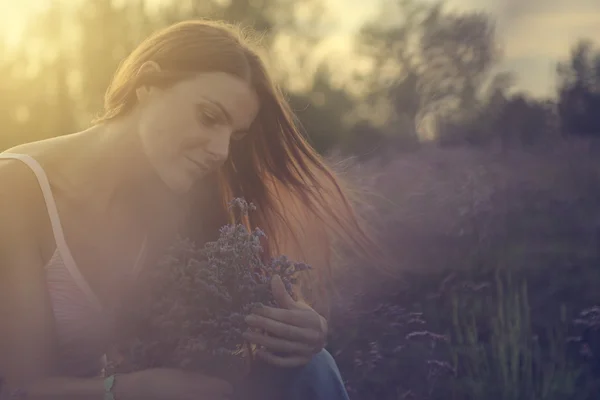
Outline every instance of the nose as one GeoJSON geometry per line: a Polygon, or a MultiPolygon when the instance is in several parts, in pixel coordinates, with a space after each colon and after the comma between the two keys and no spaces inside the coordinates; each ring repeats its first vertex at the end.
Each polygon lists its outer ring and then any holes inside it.
{"type": "Polygon", "coordinates": [[[230,139],[230,135],[224,134],[217,134],[214,139],[211,143],[209,150],[211,154],[214,158],[214,162],[219,164],[225,161],[228,157],[229,153],[230,139]]]}

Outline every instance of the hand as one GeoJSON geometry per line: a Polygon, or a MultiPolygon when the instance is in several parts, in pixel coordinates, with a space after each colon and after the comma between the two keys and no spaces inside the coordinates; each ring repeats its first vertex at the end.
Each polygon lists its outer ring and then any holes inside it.
{"type": "Polygon", "coordinates": [[[169,369],[158,368],[145,370],[116,377],[115,384],[115,398],[125,400],[226,400],[233,394],[233,387],[228,383],[219,379],[209,377],[198,373],[169,369]]]}
{"type": "Polygon", "coordinates": [[[264,334],[248,329],[243,335],[245,339],[252,343],[264,347],[257,352],[257,356],[271,364],[283,367],[296,367],[305,365],[312,359],[313,355],[321,351],[324,347],[327,335],[327,321],[308,305],[294,300],[285,289],[284,284],[278,275],[272,279],[272,291],[276,301],[281,308],[276,308],[265,306],[255,308],[250,315],[246,317],[247,324],[252,328],[256,328],[268,334],[264,334]]]}

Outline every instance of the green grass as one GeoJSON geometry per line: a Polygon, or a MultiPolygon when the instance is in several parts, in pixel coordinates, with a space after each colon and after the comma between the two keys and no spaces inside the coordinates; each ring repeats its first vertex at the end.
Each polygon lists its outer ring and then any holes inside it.
{"type": "Polygon", "coordinates": [[[527,284],[525,280],[515,282],[509,273],[496,273],[494,290],[478,296],[456,294],[453,299],[453,339],[451,344],[452,362],[459,374],[453,386],[453,399],[517,400],[550,400],[582,398],[582,388],[577,385],[583,371],[570,356],[567,346],[568,331],[567,308],[563,304],[557,311],[557,321],[552,322],[539,334],[533,331],[527,284]]]}

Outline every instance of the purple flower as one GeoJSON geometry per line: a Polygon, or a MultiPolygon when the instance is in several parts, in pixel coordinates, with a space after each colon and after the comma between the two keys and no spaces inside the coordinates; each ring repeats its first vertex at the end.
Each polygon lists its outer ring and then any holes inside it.
{"type": "MultiPolygon", "coordinates": [[[[250,232],[243,224],[237,223],[223,226],[216,241],[206,243],[201,249],[188,239],[178,238],[164,257],[155,265],[150,266],[141,273],[135,287],[124,300],[117,311],[117,347],[124,359],[117,368],[121,372],[152,367],[168,367],[198,370],[210,368],[212,373],[221,366],[224,374],[228,375],[237,359],[239,365],[244,365],[243,358],[249,355],[241,333],[247,329],[244,318],[256,304],[276,306],[269,285],[273,275],[278,273],[290,295],[297,275],[308,271],[310,267],[306,264],[293,262],[283,255],[264,262],[260,239],[266,236],[264,232],[257,228],[250,232]]],[[[243,216],[256,208],[242,199],[235,199],[229,206],[243,216]]]]}

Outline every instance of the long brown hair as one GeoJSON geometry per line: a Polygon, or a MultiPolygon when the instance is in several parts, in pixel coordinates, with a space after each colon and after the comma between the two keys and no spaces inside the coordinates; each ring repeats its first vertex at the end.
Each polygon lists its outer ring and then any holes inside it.
{"type": "Polygon", "coordinates": [[[301,296],[323,314],[328,314],[332,272],[334,241],[340,240],[367,254],[371,254],[375,246],[352,206],[350,186],[329,169],[322,158],[307,142],[294,115],[281,90],[272,80],[256,48],[256,38],[251,31],[219,22],[203,20],[192,20],[178,23],[157,32],[141,43],[119,67],[106,93],[104,114],[94,122],[100,123],[127,114],[136,105],[135,89],[142,85],[166,86],[201,72],[225,72],[249,81],[260,98],[260,110],[249,134],[243,140],[231,142],[229,159],[221,169],[208,178],[219,189],[199,202],[197,213],[213,215],[212,223],[204,224],[203,229],[215,230],[233,218],[226,206],[234,197],[242,197],[256,205],[257,211],[250,214],[249,227],[260,227],[267,233],[269,254],[285,254],[293,259],[311,264],[314,270],[301,281],[301,296]],[[161,72],[139,73],[141,66],[148,61],[155,61],[161,68],[161,72]]]}

